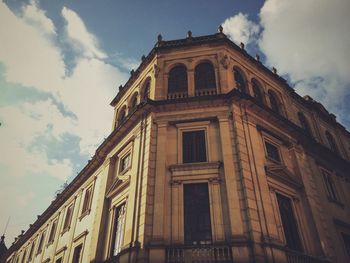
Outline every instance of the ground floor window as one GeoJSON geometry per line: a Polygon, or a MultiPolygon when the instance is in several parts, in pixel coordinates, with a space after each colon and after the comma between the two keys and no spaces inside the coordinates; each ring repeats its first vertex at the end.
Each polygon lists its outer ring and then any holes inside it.
{"type": "Polygon", "coordinates": [[[292,200],[289,198],[280,194],[277,194],[277,198],[279,210],[281,218],[283,229],[287,245],[288,248],[299,251],[302,251],[301,238],[300,240],[299,232],[296,219],[293,211],[292,200]]]}
{"type": "Polygon", "coordinates": [[[114,215],[113,229],[112,244],[112,256],[117,255],[121,250],[123,240],[124,230],[125,221],[126,209],[125,203],[115,208],[114,215]]]}
{"type": "Polygon", "coordinates": [[[207,244],[211,242],[212,238],[211,229],[210,209],[209,200],[208,183],[200,183],[196,184],[184,184],[184,209],[185,243],[189,245],[207,244]]]}

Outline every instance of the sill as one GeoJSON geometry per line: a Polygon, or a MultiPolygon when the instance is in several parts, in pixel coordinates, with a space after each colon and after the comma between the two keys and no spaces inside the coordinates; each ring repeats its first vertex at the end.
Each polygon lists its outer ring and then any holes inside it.
{"type": "Polygon", "coordinates": [[[131,166],[129,166],[123,170],[119,172],[119,176],[120,174],[121,176],[126,174],[131,168],[131,166]]]}
{"type": "Polygon", "coordinates": [[[53,245],[54,240],[52,240],[48,242],[46,246],[47,247],[49,247],[52,243],[53,245]]]}
{"type": "Polygon", "coordinates": [[[66,232],[68,232],[70,230],[70,226],[69,226],[64,229],[63,230],[61,234],[62,237],[66,232]]]}
{"type": "Polygon", "coordinates": [[[342,208],[344,208],[344,204],[339,201],[332,198],[328,196],[328,201],[335,204],[336,205],[342,208]]]}
{"type": "Polygon", "coordinates": [[[219,169],[221,165],[221,162],[219,161],[215,162],[203,162],[187,163],[183,163],[171,165],[169,166],[169,170],[173,172],[184,171],[198,170],[199,168],[202,169],[219,169]]]}
{"type": "Polygon", "coordinates": [[[90,214],[91,210],[91,208],[88,209],[81,214],[79,218],[79,222],[80,221],[86,216],[90,214]]]}

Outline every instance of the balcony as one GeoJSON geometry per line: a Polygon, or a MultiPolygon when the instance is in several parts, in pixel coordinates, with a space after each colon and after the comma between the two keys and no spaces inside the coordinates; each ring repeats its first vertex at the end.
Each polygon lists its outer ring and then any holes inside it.
{"type": "Polygon", "coordinates": [[[285,249],[287,261],[289,263],[329,263],[331,262],[323,258],[314,257],[303,253],[287,249],[285,249]]]}
{"type": "Polygon", "coordinates": [[[232,263],[232,255],[231,250],[229,246],[205,245],[199,246],[182,246],[170,247],[166,248],[166,263],[232,263]]]}
{"type": "Polygon", "coordinates": [[[167,99],[177,99],[186,98],[188,97],[188,93],[187,91],[183,91],[181,92],[173,92],[168,94],[167,99]]]}

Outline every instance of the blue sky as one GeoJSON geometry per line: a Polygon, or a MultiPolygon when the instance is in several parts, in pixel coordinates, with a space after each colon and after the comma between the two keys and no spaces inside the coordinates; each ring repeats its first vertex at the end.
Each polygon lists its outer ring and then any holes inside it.
{"type": "Polygon", "coordinates": [[[350,2],[346,0],[316,0],[218,1],[117,1],[113,0],[97,1],[17,1],[0,2],[0,198],[0,232],[4,229],[7,219],[11,217],[7,232],[7,244],[43,212],[53,199],[55,193],[65,181],[70,181],[84,166],[102,140],[111,130],[113,112],[109,103],[116,94],[118,86],[128,80],[130,69],[136,69],[142,55],[151,50],[159,33],[166,39],[184,38],[189,29],[195,36],[215,33],[221,23],[225,32],[236,44],[243,42],[253,57],[257,51],[269,68],[276,67],[301,96],[308,94],[325,105],[328,110],[336,114],[339,122],[349,128],[350,90],[350,17],[350,2]]]}

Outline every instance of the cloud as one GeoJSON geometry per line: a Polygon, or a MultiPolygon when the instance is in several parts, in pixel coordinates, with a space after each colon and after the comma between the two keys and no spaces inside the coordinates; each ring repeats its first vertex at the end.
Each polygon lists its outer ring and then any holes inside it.
{"type": "Polygon", "coordinates": [[[348,33],[350,26],[349,12],[350,8],[350,2],[346,0],[336,0],[332,1],[322,0],[312,0],[308,1],[298,0],[294,1],[282,0],[266,0],[260,11],[260,20],[258,25],[248,20],[247,15],[239,14],[227,19],[224,23],[225,32],[234,42],[242,42],[255,44],[264,54],[266,58],[266,64],[270,67],[277,67],[279,75],[287,75],[291,83],[299,94],[304,95],[308,94],[322,103],[331,112],[336,113],[343,123],[350,123],[348,115],[349,108],[347,101],[350,96],[350,76],[349,72],[350,64],[350,34],[348,33]],[[259,27],[262,31],[257,35],[259,27]]]}
{"type": "Polygon", "coordinates": [[[249,44],[255,40],[260,29],[258,25],[248,19],[248,15],[240,13],[236,15],[225,20],[223,24],[222,24],[224,31],[225,34],[236,43],[238,44],[240,43],[249,44]]]}
{"type": "Polygon", "coordinates": [[[101,59],[106,58],[106,55],[99,47],[97,39],[93,34],[89,33],[85,26],[85,25],[81,18],[73,11],[65,7],[64,7],[62,11],[62,15],[66,22],[66,32],[68,36],[68,40],[78,53],[80,53],[89,58],[95,57],[101,59]]]}
{"type": "Polygon", "coordinates": [[[350,66],[350,36],[349,32],[350,24],[349,14],[350,2],[346,0],[329,1],[325,0],[301,1],[303,0],[293,1],[267,0],[262,8],[260,14],[263,30],[259,45],[266,56],[268,64],[276,66],[281,74],[288,74],[294,84],[296,82],[296,90],[303,95],[308,94],[321,101],[329,110],[337,112],[342,118],[345,105],[345,97],[350,94],[349,88],[350,80],[349,70],[350,66]]]}
{"type": "Polygon", "coordinates": [[[47,33],[54,33],[53,23],[45,15],[43,11],[39,10],[34,2],[22,9],[24,13],[18,14],[18,16],[14,15],[8,7],[1,0],[0,5],[0,33],[1,37],[0,46],[0,60],[6,67],[6,81],[20,84],[24,86],[32,86],[39,90],[47,92],[51,92],[57,89],[63,79],[65,72],[65,67],[60,51],[51,38],[47,38],[47,33]],[[33,21],[31,24],[27,23],[28,20],[33,21]],[[47,31],[42,31],[43,27],[47,31]]]}

